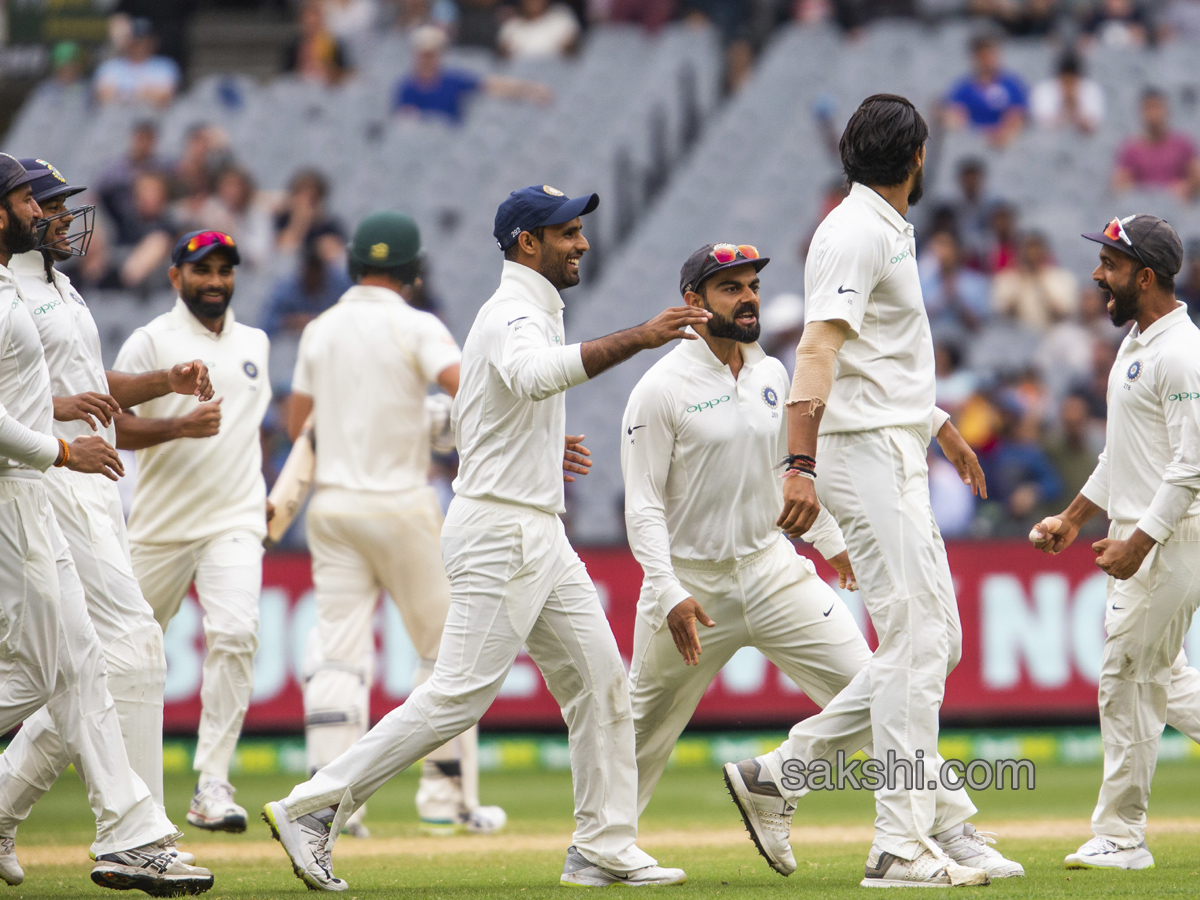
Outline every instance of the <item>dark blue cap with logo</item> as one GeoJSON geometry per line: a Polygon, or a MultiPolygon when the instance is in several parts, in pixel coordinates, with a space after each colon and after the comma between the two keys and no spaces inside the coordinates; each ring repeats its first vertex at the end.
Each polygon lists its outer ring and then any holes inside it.
{"type": "Polygon", "coordinates": [[[495,220],[494,235],[501,250],[506,250],[515,243],[520,233],[542,226],[563,224],[577,217],[591,213],[598,207],[599,199],[597,193],[569,199],[562,191],[548,185],[527,187],[511,193],[498,209],[495,220]]]}
{"type": "Polygon", "coordinates": [[[223,251],[228,254],[233,265],[241,264],[240,254],[233,238],[222,232],[210,230],[188,232],[179,239],[172,250],[171,258],[172,264],[177,267],[185,263],[195,263],[215,251],[223,251]]]}
{"type": "Polygon", "coordinates": [[[19,161],[25,169],[32,173],[38,173],[39,177],[31,183],[35,199],[39,204],[57,197],[69,197],[84,192],[87,187],[70,185],[57,168],[45,160],[34,158],[24,158],[19,161]]]}
{"type": "Polygon", "coordinates": [[[9,154],[0,152],[0,197],[4,197],[17,188],[35,181],[44,173],[39,171],[29,172],[18,159],[9,154]]]}

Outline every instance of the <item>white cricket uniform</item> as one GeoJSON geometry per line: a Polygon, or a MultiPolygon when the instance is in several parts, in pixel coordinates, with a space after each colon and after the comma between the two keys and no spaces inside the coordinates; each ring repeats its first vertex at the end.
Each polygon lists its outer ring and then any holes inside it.
{"type": "MultiPolygon", "coordinates": [[[[166,669],[162,634],[132,572],[118,487],[106,478],[51,467],[43,480],[83,586],[87,609],[107,658],[108,687],[119,719],[130,764],[162,806],[162,718],[166,669]]],[[[65,275],[53,268],[48,278],[42,253],[34,251],[13,257],[10,263],[38,329],[49,370],[52,394],[57,398],[90,392],[109,393],[101,355],[99,336],[88,307],[65,275]]],[[[29,718],[0,759],[0,834],[11,834],[71,760],[46,708],[29,718]]],[[[53,422],[53,435],[68,442],[95,433],[85,421],[53,422]]],[[[110,425],[97,432],[115,446],[115,429],[110,425]]]]}
{"type": "Polygon", "coordinates": [[[1106,446],[1081,494],[1109,512],[1111,538],[1125,540],[1138,528],[1157,542],[1133,577],[1120,581],[1110,578],[1105,618],[1106,638],[1099,683],[1099,704],[1105,755],[1104,778],[1092,820],[1093,832],[1127,849],[1144,841],[1147,808],[1163,725],[1172,724],[1200,741],[1200,673],[1188,665],[1181,649],[1200,600],[1200,372],[1200,333],[1182,304],[1142,332],[1135,326],[1123,341],[1109,376],[1106,446]]]}
{"type": "Polygon", "coordinates": [[[451,605],[433,675],[351,749],[292,792],[285,803],[292,818],[340,802],[332,832],[384,782],[478,720],[496,696],[523,643],[562,709],[569,729],[576,803],[574,844],[589,861],[620,872],[655,864],[636,844],[636,778],[634,740],[628,681],[614,638],[586,569],[568,542],[559,516],[564,510],[563,461],[566,389],[587,380],[579,344],[565,345],[561,298],[544,276],[517,263],[505,262],[499,290],[482,306],[464,346],[460,387],[452,409],[461,467],[442,535],[442,552],[451,586],[451,605]]]}
{"type": "MultiPolygon", "coordinates": [[[[844,734],[849,723],[869,714],[875,759],[887,760],[889,751],[912,764],[922,750],[926,772],[938,772],[942,761],[937,751],[938,719],[946,678],[961,656],[961,628],[945,548],[930,506],[926,453],[933,427],[946,419],[936,412],[933,344],[917,271],[913,228],[884,198],[864,185],[854,184],[848,197],[824,219],[814,235],[805,268],[806,322],[843,320],[851,332],[837,357],[834,385],[820,425],[816,486],[819,500],[840,525],[865,605],[880,642],[869,663],[821,713],[796,725],[784,745],[768,756],[768,765],[777,781],[786,758],[804,759],[808,747],[830,735],[844,734]]],[[[941,854],[931,837],[967,820],[976,810],[964,791],[903,790],[902,780],[897,787],[876,792],[876,848],[912,860],[928,849],[941,854]]]]}
{"type": "MultiPolygon", "coordinates": [[[[787,451],[785,400],[790,381],[781,362],[765,355],[757,343],[741,345],[744,363],[736,379],[703,340],[683,341],[648,371],[633,390],[624,415],[621,460],[625,483],[626,520],[630,546],[645,573],[635,626],[631,686],[637,748],[639,815],[648,803],[677,740],[710,683],[735,652],[748,645],[759,649],[819,705],[824,707],[870,659],[870,651],[849,610],[775,525],[783,505],[779,465],[787,451]],[[665,620],[672,607],[692,596],[716,624],[713,628],[697,626],[702,648],[697,667],[686,666],[665,620]]],[[[824,509],[806,538],[828,559],[846,550],[841,532],[824,509]]],[[[870,742],[869,723],[847,736],[849,754],[870,742]]]]}
{"type": "MultiPolygon", "coordinates": [[[[203,775],[226,780],[252,690],[253,659],[257,646],[258,603],[261,590],[266,491],[262,473],[260,427],[272,394],[267,369],[270,342],[263,331],[236,322],[230,308],[220,333],[209,332],[178,298],[174,308],[134,332],[123,346],[113,369],[134,374],[168,368],[198,358],[207,364],[216,399],[222,399],[219,434],[203,439],[179,439],[137,451],[138,475],[128,526],[133,570],[160,626],[165,630],[194,581],[201,608],[207,648],[201,687],[202,709],[194,767],[203,775]]],[[[139,405],[134,411],[145,418],[177,418],[196,409],[196,397],[171,393],[139,405]]]]}
{"type": "MultiPolygon", "coordinates": [[[[34,318],[11,271],[0,265],[0,431],[8,436],[0,451],[0,513],[0,655],[0,732],[6,732],[44,708],[86,788],[97,822],[97,837],[92,849],[97,855],[144,845],[176,832],[143,781],[131,770],[121,735],[121,725],[108,690],[104,653],[86,608],[83,588],[52,507],[42,473],[56,460],[60,445],[51,435],[53,414],[50,378],[34,318]],[[10,453],[28,461],[29,466],[16,461],[10,453]]],[[[37,788],[47,790],[62,768],[55,768],[37,788]]]]}
{"type": "MultiPolygon", "coordinates": [[[[291,388],[312,397],[316,453],[315,492],[307,511],[307,530],[317,605],[317,623],[309,640],[310,656],[316,659],[304,684],[309,772],[317,770],[341,754],[367,731],[374,650],[371,624],[381,590],[387,590],[397,607],[420,660],[413,685],[423,683],[432,672],[450,600],[450,588],[440,556],[441,507],[426,479],[432,457],[423,399],[442,371],[461,360],[460,350],[447,329],[435,315],[411,308],[397,292],[377,286],[354,286],[332,307],[304,328],[291,388]]],[[[455,757],[448,749],[431,754],[434,759],[455,757]]]]}

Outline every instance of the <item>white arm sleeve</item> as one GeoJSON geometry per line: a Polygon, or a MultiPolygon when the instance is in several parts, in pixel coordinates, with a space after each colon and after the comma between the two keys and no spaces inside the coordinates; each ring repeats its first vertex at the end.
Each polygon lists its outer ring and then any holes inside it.
{"type": "Polygon", "coordinates": [[[625,483],[625,516],[629,546],[652,587],[663,615],[692,595],[680,583],[673,568],[665,507],[665,491],[674,448],[674,425],[671,420],[667,398],[651,392],[644,382],[637,386],[630,398],[622,423],[621,465],[625,483]]]}
{"type": "Polygon", "coordinates": [[[1138,522],[1138,528],[1161,544],[1169,539],[1192,504],[1200,487],[1200,399],[1182,399],[1200,397],[1200,362],[1185,357],[1180,353],[1164,357],[1158,389],[1165,416],[1168,442],[1172,453],[1172,459],[1165,468],[1162,482],[1148,510],[1138,522]]]}
{"type": "Polygon", "coordinates": [[[17,421],[0,406],[0,454],[8,458],[41,471],[47,470],[57,459],[61,448],[57,439],[28,428],[17,421]]]}
{"type": "Polygon", "coordinates": [[[492,361],[506,385],[516,396],[535,401],[543,400],[589,379],[583,365],[580,343],[560,347],[552,343],[551,335],[547,334],[531,309],[529,315],[522,315],[524,305],[507,304],[491,312],[497,319],[494,327],[501,337],[498,358],[492,361]],[[502,325],[499,316],[510,315],[507,323],[502,325]]]}
{"type": "Polygon", "coordinates": [[[827,560],[844,552],[847,548],[846,542],[838,524],[828,510],[822,507],[810,530],[803,535],[802,539],[813,546],[822,557],[827,560]]]}
{"type": "Polygon", "coordinates": [[[932,435],[935,439],[942,428],[951,418],[950,414],[935,406],[932,417],[932,435]]]}

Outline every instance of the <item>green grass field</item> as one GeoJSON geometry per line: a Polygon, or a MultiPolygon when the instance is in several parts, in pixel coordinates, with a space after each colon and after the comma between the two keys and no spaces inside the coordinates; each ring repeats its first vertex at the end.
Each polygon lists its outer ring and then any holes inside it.
{"type": "MultiPolygon", "coordinates": [[[[510,825],[500,834],[487,837],[428,838],[419,835],[413,803],[416,775],[408,772],[381,790],[369,805],[370,841],[339,840],[335,854],[336,872],[351,884],[346,897],[466,898],[563,896],[557,880],[573,828],[570,777],[564,773],[484,775],[483,800],[506,807],[510,825]]],[[[960,891],[996,897],[1060,898],[1200,897],[1200,765],[1194,762],[1163,762],[1156,775],[1149,842],[1158,866],[1142,872],[1065,871],[1061,859],[1090,835],[1087,823],[1100,779],[1099,765],[1041,765],[1035,791],[992,790],[975,794],[980,830],[999,830],[1002,850],[1025,865],[1028,877],[960,891]]],[[[685,867],[690,879],[684,887],[658,889],[691,898],[768,896],[814,898],[864,896],[858,884],[869,843],[873,804],[868,792],[824,792],[806,797],[796,814],[793,844],[801,868],[787,880],[772,872],[754,850],[725,791],[719,771],[710,768],[669,770],[642,820],[640,844],[665,864],[685,867]]],[[[274,898],[303,896],[305,889],[256,815],[265,801],[287,795],[293,779],[285,776],[245,776],[238,780],[238,799],[254,817],[246,835],[214,835],[183,825],[192,780],[179,775],[167,780],[168,812],[187,834],[182,843],[215,872],[216,885],[207,898],[274,898]]],[[[70,774],[61,780],[17,833],[18,852],[27,873],[25,884],[2,892],[0,898],[59,898],[103,894],[90,880],[86,848],[93,836],[82,785],[70,774]]]]}

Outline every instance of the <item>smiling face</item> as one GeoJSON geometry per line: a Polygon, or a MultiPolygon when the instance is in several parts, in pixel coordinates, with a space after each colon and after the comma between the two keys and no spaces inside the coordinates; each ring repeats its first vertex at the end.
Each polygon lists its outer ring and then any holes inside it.
{"type": "Polygon", "coordinates": [[[169,268],[169,274],[173,287],[178,291],[181,298],[196,317],[203,321],[217,321],[223,319],[234,292],[234,265],[228,253],[222,250],[214,250],[198,261],[169,268]]]}
{"type": "Polygon", "coordinates": [[[66,239],[75,217],[68,212],[65,196],[58,196],[44,201],[41,205],[43,219],[51,219],[42,242],[42,249],[49,253],[53,259],[60,262],[68,259],[72,254],[66,239]]]}
{"type": "Polygon", "coordinates": [[[1138,303],[1141,293],[1138,280],[1146,268],[1134,257],[1102,244],[1100,251],[1100,262],[1092,274],[1093,280],[1108,296],[1106,308],[1114,325],[1121,326],[1134,319],[1138,312],[1138,303]]]}
{"type": "Polygon", "coordinates": [[[580,282],[579,261],[590,245],[582,233],[582,221],[579,216],[564,224],[544,226],[543,238],[539,241],[530,233],[536,248],[536,260],[533,267],[559,291],[575,285],[580,282]]]}
{"type": "Polygon", "coordinates": [[[741,343],[757,342],[761,332],[759,290],[760,280],[753,264],[745,264],[717,271],[700,285],[700,292],[688,291],[684,299],[689,305],[698,306],[712,313],[712,317],[706,324],[695,326],[697,331],[705,329],[711,337],[731,340],[741,343]]]}

